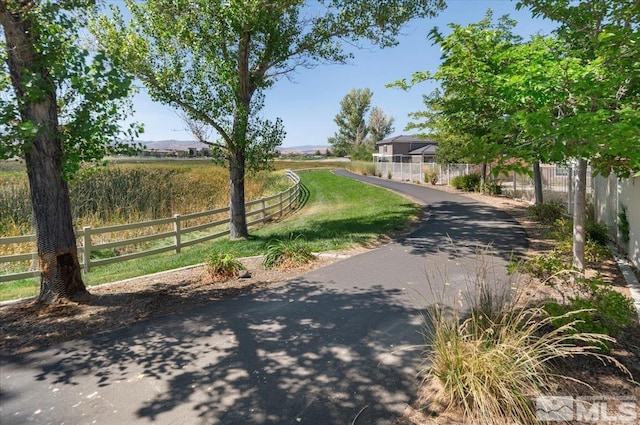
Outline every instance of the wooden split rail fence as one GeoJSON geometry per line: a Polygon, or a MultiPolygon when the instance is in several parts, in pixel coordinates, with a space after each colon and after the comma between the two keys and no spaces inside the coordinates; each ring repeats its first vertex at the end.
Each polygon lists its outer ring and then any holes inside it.
{"type": "MultiPolygon", "coordinates": [[[[87,226],[75,232],[78,242],[78,253],[83,271],[87,273],[94,267],[172,251],[179,254],[183,248],[229,235],[229,207],[184,215],[177,214],[173,217],[128,224],[94,228],[87,226]],[[102,243],[93,243],[95,236],[142,229],[156,229],[160,227],[168,228],[168,230],[143,236],[102,243]],[[171,244],[103,258],[94,258],[96,253],[163,240],[172,240],[171,244]],[[197,220],[198,224],[188,225],[197,220]]],[[[290,188],[277,194],[245,203],[248,227],[258,224],[263,224],[296,208],[301,193],[299,176],[291,170],[286,170],[286,176],[294,183],[290,188]]],[[[31,261],[32,267],[37,266],[37,252],[30,252],[3,256],[0,256],[0,264],[31,261]]],[[[0,274],[0,283],[30,278],[38,275],[40,271],[31,269],[23,272],[0,274]]],[[[23,244],[33,244],[37,238],[33,235],[0,238],[0,245],[23,244]]]]}

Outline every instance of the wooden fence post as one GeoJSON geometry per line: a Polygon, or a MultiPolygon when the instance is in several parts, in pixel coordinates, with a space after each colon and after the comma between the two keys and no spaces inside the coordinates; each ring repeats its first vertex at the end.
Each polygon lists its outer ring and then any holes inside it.
{"type": "Polygon", "coordinates": [[[262,212],[262,220],[263,224],[266,224],[266,219],[267,215],[266,208],[266,202],[264,196],[261,200],[262,212]]]}
{"type": "Polygon", "coordinates": [[[90,272],[90,268],[91,246],[91,226],[84,226],[83,229],[83,270],[85,274],[90,272]]]}
{"type": "Polygon", "coordinates": [[[180,214],[175,214],[174,217],[174,242],[176,254],[179,254],[181,251],[181,239],[180,235],[181,229],[181,223],[180,214]]]}

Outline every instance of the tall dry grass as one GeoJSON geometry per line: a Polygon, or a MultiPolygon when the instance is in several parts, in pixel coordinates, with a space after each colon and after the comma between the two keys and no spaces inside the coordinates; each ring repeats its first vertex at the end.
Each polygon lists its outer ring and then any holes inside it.
{"type": "MultiPolygon", "coordinates": [[[[187,214],[226,206],[229,202],[228,172],[225,168],[209,164],[197,164],[190,167],[168,164],[153,163],[149,164],[119,164],[97,169],[85,170],[70,183],[70,191],[73,214],[76,226],[100,226],[168,217],[174,214],[187,214]]],[[[27,176],[5,175],[0,173],[0,229],[3,236],[22,234],[31,232],[32,216],[27,176]]],[[[276,193],[288,187],[288,182],[282,173],[261,172],[247,175],[245,191],[247,201],[276,193]]]]}
{"type": "Polygon", "coordinates": [[[345,164],[345,168],[351,172],[367,176],[367,175],[374,176],[376,175],[376,164],[372,162],[368,161],[352,161],[345,164]]]}
{"type": "MultiPolygon", "coordinates": [[[[117,163],[101,168],[83,170],[69,185],[75,227],[80,229],[84,226],[99,227],[128,223],[134,223],[226,207],[229,203],[229,191],[228,172],[225,168],[206,162],[174,161],[168,162],[154,161],[141,163],[117,163]]],[[[32,222],[32,211],[26,172],[11,167],[9,172],[0,171],[0,236],[15,236],[33,233],[32,222]]],[[[291,185],[282,171],[272,172],[248,173],[245,183],[245,195],[247,201],[278,193],[291,185]]],[[[101,243],[160,233],[171,230],[170,225],[164,225],[98,235],[92,243],[101,243]]],[[[34,243],[0,245],[0,255],[34,251],[34,243]]],[[[113,252],[96,253],[105,256],[117,255],[137,250],[143,247],[130,245],[119,248],[113,252]]],[[[13,263],[11,267],[23,268],[29,265],[13,263]]],[[[185,224],[189,226],[200,224],[197,219],[185,224]]],[[[223,219],[226,215],[222,214],[218,219],[209,217],[208,221],[223,219]]]]}

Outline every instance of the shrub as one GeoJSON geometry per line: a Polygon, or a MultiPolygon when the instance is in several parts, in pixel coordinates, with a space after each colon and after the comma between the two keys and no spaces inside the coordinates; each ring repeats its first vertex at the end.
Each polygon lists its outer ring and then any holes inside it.
{"type": "Polygon", "coordinates": [[[228,253],[224,253],[217,251],[213,251],[206,259],[206,267],[205,265],[206,273],[215,281],[222,280],[234,277],[238,275],[240,271],[244,270],[243,264],[228,253]]]}
{"type": "Polygon", "coordinates": [[[622,204],[621,209],[618,215],[618,229],[620,233],[622,240],[624,244],[628,244],[630,240],[630,225],[627,214],[627,207],[622,204]]]}
{"type": "Polygon", "coordinates": [[[263,261],[263,265],[267,268],[294,268],[308,263],[315,258],[313,254],[303,242],[299,236],[295,237],[291,236],[287,239],[271,241],[268,245],[266,251],[263,261]]]}
{"type": "MultiPolygon", "coordinates": [[[[547,312],[556,317],[551,323],[558,329],[568,323],[567,318],[561,316],[570,311],[578,321],[573,325],[572,329],[567,329],[569,334],[576,332],[589,332],[617,336],[625,326],[635,323],[636,313],[632,300],[604,283],[601,276],[589,279],[578,279],[578,290],[576,294],[567,298],[568,302],[564,304],[556,302],[549,302],[544,307],[547,312]]],[[[609,343],[596,345],[600,348],[609,351],[611,347],[609,343]]]]}
{"type": "MultiPolygon", "coordinates": [[[[564,216],[558,219],[553,222],[551,228],[550,237],[559,242],[567,243],[571,244],[573,240],[573,220],[568,217],[564,216]]],[[[571,251],[571,249],[568,250],[571,251]]]]}
{"type": "Polygon", "coordinates": [[[481,176],[476,173],[470,173],[472,174],[456,176],[451,180],[451,185],[457,189],[469,192],[478,191],[480,187],[481,176]]]}
{"type": "Polygon", "coordinates": [[[564,271],[571,269],[571,259],[566,257],[563,253],[552,249],[548,254],[535,255],[525,261],[509,266],[509,270],[512,272],[516,271],[534,276],[541,279],[547,279],[564,271]]]}
{"type": "Polygon", "coordinates": [[[554,224],[557,220],[562,219],[566,212],[565,205],[558,201],[551,201],[533,205],[527,208],[530,215],[534,220],[544,224],[554,224]]]}
{"type": "Polygon", "coordinates": [[[497,195],[501,195],[502,193],[502,188],[500,183],[498,182],[487,182],[483,187],[483,192],[487,194],[496,196],[497,195]]]}
{"type": "MultiPolygon", "coordinates": [[[[566,256],[569,263],[573,255],[573,219],[565,218],[556,221],[551,232],[551,237],[556,240],[555,246],[556,246],[554,254],[566,256]]],[[[597,263],[611,256],[611,254],[605,243],[597,242],[590,236],[587,229],[587,239],[584,246],[584,255],[586,260],[597,263]]]]}
{"type": "Polygon", "coordinates": [[[424,177],[424,181],[429,183],[433,185],[437,184],[437,183],[439,179],[439,172],[435,168],[429,167],[424,167],[423,169],[424,177]]]}
{"type": "Polygon", "coordinates": [[[609,235],[608,228],[604,224],[598,223],[592,220],[588,220],[586,223],[585,230],[587,239],[591,240],[598,244],[602,245],[606,245],[609,239],[609,235]]]}
{"type": "Polygon", "coordinates": [[[531,402],[532,396],[552,393],[556,380],[565,378],[553,372],[551,363],[559,358],[588,355],[613,362],[624,371],[624,367],[609,357],[598,352],[595,346],[613,342],[613,338],[606,335],[584,333],[574,328],[578,323],[575,312],[567,312],[558,317],[549,316],[542,308],[518,308],[516,303],[500,298],[482,288],[485,292],[478,298],[482,305],[472,304],[470,318],[462,318],[455,309],[451,314],[450,309],[439,304],[429,311],[430,326],[425,336],[429,350],[425,363],[430,364],[422,372],[426,381],[439,388],[439,392],[431,397],[431,401],[453,408],[458,407],[463,409],[466,423],[537,423],[535,409],[531,402]],[[556,328],[550,324],[562,319],[566,324],[556,328]]]}

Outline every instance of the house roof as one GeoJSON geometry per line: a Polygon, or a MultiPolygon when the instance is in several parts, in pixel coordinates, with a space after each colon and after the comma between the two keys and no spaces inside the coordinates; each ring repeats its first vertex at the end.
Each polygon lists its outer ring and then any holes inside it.
{"type": "Polygon", "coordinates": [[[413,150],[408,153],[411,155],[435,155],[437,147],[437,143],[436,145],[434,141],[434,144],[430,144],[413,150]]]}
{"type": "Polygon", "coordinates": [[[377,145],[389,144],[396,143],[394,144],[423,143],[430,143],[437,144],[437,142],[431,139],[426,138],[415,135],[401,135],[385,139],[381,141],[377,142],[377,145]]]}

